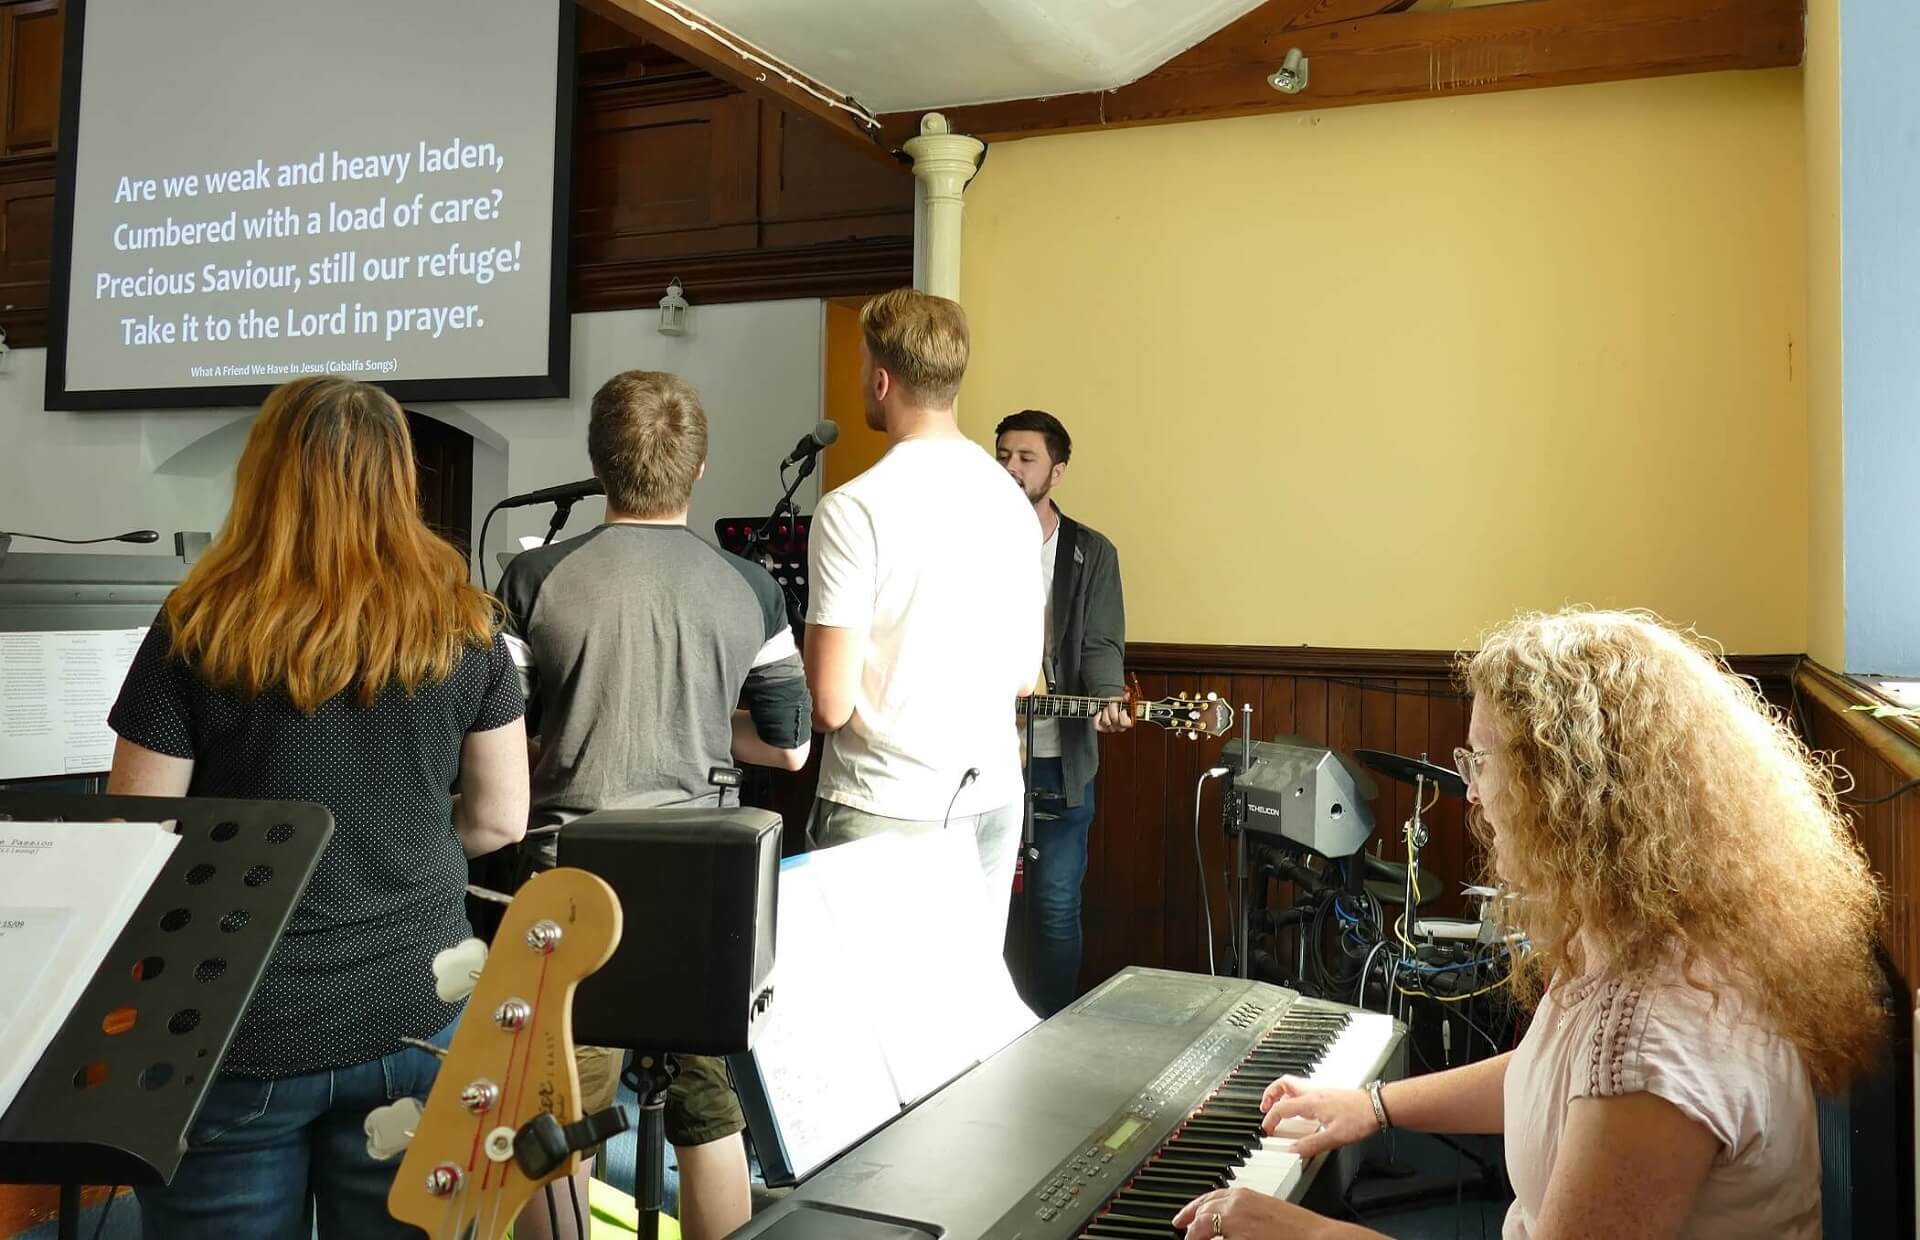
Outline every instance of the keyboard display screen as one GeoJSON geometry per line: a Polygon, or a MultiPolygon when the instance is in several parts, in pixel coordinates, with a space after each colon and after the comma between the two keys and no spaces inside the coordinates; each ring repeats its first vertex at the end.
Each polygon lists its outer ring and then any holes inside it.
{"type": "Polygon", "coordinates": [[[1116,1151],[1120,1149],[1137,1134],[1146,1127],[1145,1121],[1137,1118],[1128,1118],[1118,1125],[1105,1139],[1103,1143],[1106,1148],[1116,1151]]]}

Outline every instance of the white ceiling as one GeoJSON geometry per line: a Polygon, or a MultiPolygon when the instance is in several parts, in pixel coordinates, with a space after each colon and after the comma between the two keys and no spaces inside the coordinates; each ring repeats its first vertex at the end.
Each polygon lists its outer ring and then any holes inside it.
{"type": "Polygon", "coordinates": [[[680,0],[680,5],[879,114],[1109,89],[1132,82],[1256,7],[1262,0],[680,0]]]}

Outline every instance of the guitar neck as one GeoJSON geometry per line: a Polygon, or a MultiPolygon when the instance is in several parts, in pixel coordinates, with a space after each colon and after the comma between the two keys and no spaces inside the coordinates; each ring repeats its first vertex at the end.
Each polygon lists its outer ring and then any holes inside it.
{"type": "MultiPolygon", "coordinates": [[[[1041,718],[1091,719],[1112,704],[1121,703],[1123,699],[1073,695],[1039,695],[1016,700],[1021,713],[1031,713],[1041,718]]],[[[1126,704],[1129,711],[1135,719],[1146,719],[1146,703],[1126,704]]]]}

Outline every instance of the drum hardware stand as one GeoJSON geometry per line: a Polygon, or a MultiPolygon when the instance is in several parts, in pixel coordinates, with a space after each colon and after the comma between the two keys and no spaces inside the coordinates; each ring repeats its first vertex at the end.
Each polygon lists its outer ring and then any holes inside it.
{"type": "MultiPolygon", "coordinates": [[[[1429,841],[1429,832],[1423,820],[1423,805],[1427,780],[1423,771],[1416,771],[1412,816],[1405,826],[1407,847],[1407,873],[1402,918],[1402,948],[1410,942],[1418,911],[1417,905],[1419,854],[1429,841]]],[[[1399,1000],[1400,1018],[1408,1024],[1411,1037],[1411,1006],[1407,996],[1401,994],[1396,983],[1394,996],[1399,1000]]],[[[1419,761],[1426,764],[1427,756],[1423,751],[1419,761]]]]}
{"type": "MultiPolygon", "coordinates": [[[[1238,896],[1235,906],[1235,930],[1233,944],[1237,977],[1249,980],[1251,971],[1248,943],[1248,858],[1246,824],[1246,803],[1242,792],[1234,811],[1239,830],[1235,831],[1235,873],[1238,896]]],[[[1250,769],[1252,758],[1252,708],[1250,703],[1243,703],[1240,711],[1243,748],[1240,774],[1243,780],[1250,769]]]]}

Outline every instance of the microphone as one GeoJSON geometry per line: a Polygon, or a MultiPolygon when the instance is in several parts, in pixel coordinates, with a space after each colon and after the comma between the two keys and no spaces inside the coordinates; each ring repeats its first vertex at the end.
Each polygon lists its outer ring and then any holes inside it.
{"type": "Polygon", "coordinates": [[[150,544],[158,541],[159,535],[156,530],[146,529],[131,531],[116,535],[85,539],[73,539],[16,531],[0,531],[0,537],[18,537],[71,545],[83,545],[110,542],[121,542],[143,544],[150,544]]]}
{"type": "Polygon", "coordinates": [[[980,773],[979,769],[970,767],[963,774],[949,803],[942,825],[943,830],[948,827],[953,809],[960,793],[978,778],[980,773]]]}
{"type": "Polygon", "coordinates": [[[589,496],[605,494],[604,483],[596,477],[575,482],[550,486],[504,499],[495,507],[502,508],[513,508],[550,503],[570,503],[589,496]]]}
{"type": "Polygon", "coordinates": [[[829,420],[822,420],[805,436],[800,439],[793,450],[780,464],[781,470],[785,469],[818,453],[837,440],[840,430],[837,424],[829,420]]]}

